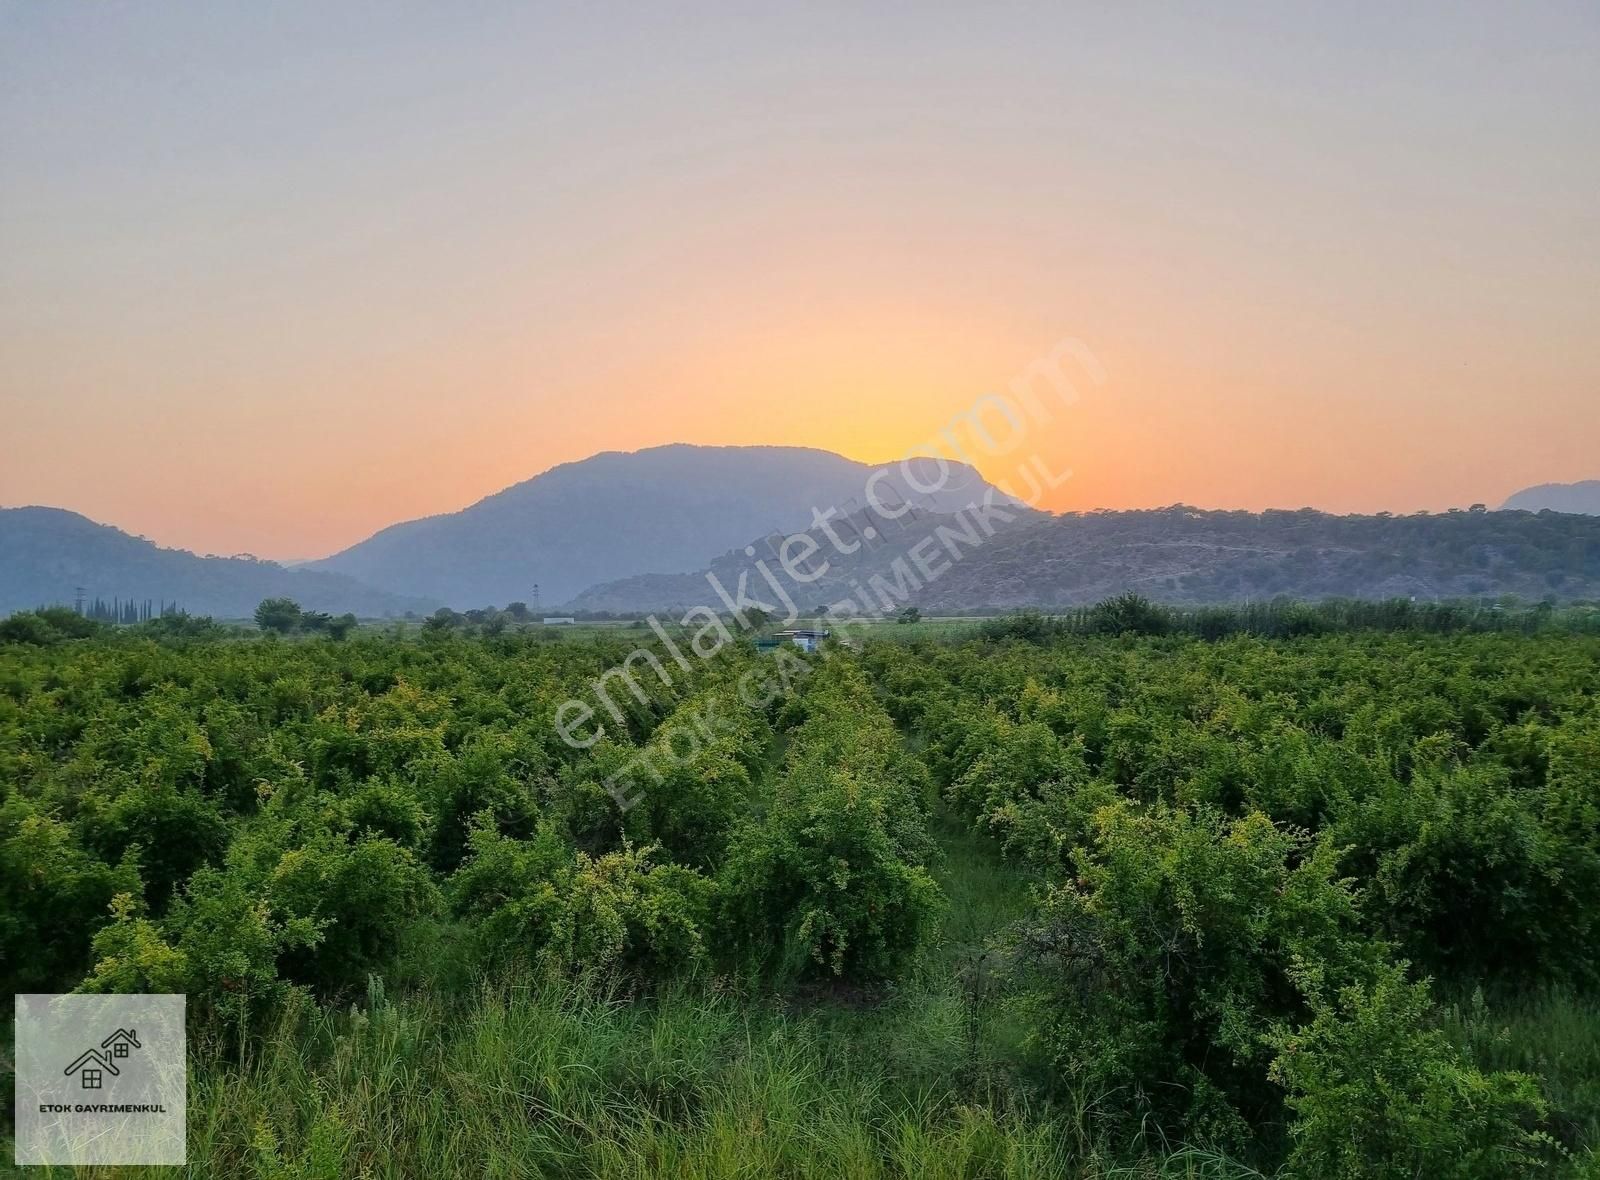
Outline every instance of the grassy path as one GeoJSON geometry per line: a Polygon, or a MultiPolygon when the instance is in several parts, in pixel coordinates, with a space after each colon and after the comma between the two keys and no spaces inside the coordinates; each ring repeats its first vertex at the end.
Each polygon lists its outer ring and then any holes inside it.
{"type": "Polygon", "coordinates": [[[930,828],[943,855],[935,868],[935,876],[948,901],[938,953],[950,963],[962,962],[982,949],[990,938],[1026,913],[1030,899],[1030,879],[1021,865],[1003,860],[995,841],[974,830],[952,812],[941,809],[931,819],[930,828]]]}

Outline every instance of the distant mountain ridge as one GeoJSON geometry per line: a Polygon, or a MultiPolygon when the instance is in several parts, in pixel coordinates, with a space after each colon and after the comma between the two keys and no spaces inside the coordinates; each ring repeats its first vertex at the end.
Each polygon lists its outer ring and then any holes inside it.
{"type": "Polygon", "coordinates": [[[1075,605],[1131,590],[1171,603],[1206,603],[1274,596],[1589,598],[1600,600],[1600,504],[1582,511],[1600,481],[1529,489],[1511,499],[1542,510],[1463,511],[1407,516],[1335,516],[1315,511],[1217,512],[1186,507],[1050,515],[1022,507],[963,465],[875,468],[830,452],[797,447],[671,447],[607,453],[559,466],[457,512],[394,525],[333,557],[292,567],[246,557],[216,558],[165,548],[66,510],[40,507],[0,509],[0,613],[86,597],[174,601],[194,613],[245,618],[264,597],[292,597],[309,609],[377,617],[530,601],[538,584],[544,609],[632,612],[724,605],[705,576],[709,571],[731,588],[760,561],[777,571],[782,540],[808,529],[829,567],[790,589],[796,605],[808,612],[850,596],[875,595],[875,580],[905,589],[906,601],[936,612],[1075,605]],[[987,532],[948,562],[940,555],[975,522],[969,506],[986,502],[1001,510],[982,514],[987,532]],[[816,512],[863,543],[835,553],[816,512]],[[881,504],[897,509],[892,520],[869,510],[869,485],[881,504]],[[919,556],[939,569],[907,578],[919,556]]]}
{"type": "MultiPolygon", "coordinates": [[[[973,543],[947,544],[958,521],[931,514],[847,555],[825,549],[827,572],[785,590],[803,612],[866,593],[876,601],[882,588],[910,587],[902,601],[933,613],[1088,604],[1129,590],[1172,604],[1216,603],[1268,597],[1463,598],[1515,594],[1528,599],[1600,599],[1600,517],[1512,512],[1457,511],[1409,516],[1337,516],[1312,510],[1249,512],[1209,511],[1179,505],[1167,509],[1023,516],[973,543]],[[918,553],[936,574],[926,578],[915,560],[918,553]]],[[[755,564],[740,548],[730,550],[696,574],[636,577],[592,587],[572,602],[573,609],[621,613],[664,612],[720,602],[707,574],[729,587],[755,564]]],[[[765,580],[746,578],[759,592],[765,580]]],[[[778,565],[762,547],[769,569],[778,565]]]]}
{"type": "MultiPolygon", "coordinates": [[[[434,599],[459,609],[531,599],[537,584],[542,604],[562,603],[595,584],[650,572],[672,574],[700,569],[709,557],[771,531],[792,532],[811,526],[814,511],[843,513],[863,508],[869,480],[878,467],[812,448],[768,446],[701,446],[675,444],[629,452],[607,452],[553,468],[456,512],[396,524],[335,555],[304,567],[343,574],[402,593],[434,599]]],[[[912,502],[930,509],[953,510],[994,490],[972,467],[950,462],[942,473],[926,462],[907,475],[893,465],[873,482],[873,491],[884,503],[912,502]]]]}
{"type": "Polygon", "coordinates": [[[168,549],[65,509],[45,507],[0,508],[0,615],[44,605],[73,604],[78,587],[84,587],[88,598],[166,601],[193,613],[228,618],[248,618],[263,598],[282,596],[293,598],[309,609],[376,617],[430,610],[434,604],[378,590],[342,575],[286,569],[272,562],[241,558],[201,557],[184,550],[168,549]]]}
{"type": "Polygon", "coordinates": [[[1506,510],[1520,510],[1536,512],[1544,510],[1566,513],[1600,515],[1600,480],[1589,480],[1572,483],[1550,483],[1527,488],[1510,496],[1502,507],[1506,510]]]}

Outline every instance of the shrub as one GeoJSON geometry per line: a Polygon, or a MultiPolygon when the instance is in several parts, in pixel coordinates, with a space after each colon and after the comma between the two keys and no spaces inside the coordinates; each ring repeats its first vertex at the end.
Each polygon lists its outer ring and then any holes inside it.
{"type": "Polygon", "coordinates": [[[742,764],[718,750],[705,750],[683,760],[660,765],[653,776],[640,779],[633,788],[636,801],[623,818],[623,829],[633,841],[658,846],[666,858],[700,869],[713,869],[722,859],[729,834],[748,801],[751,785],[742,764]]]}
{"type": "Polygon", "coordinates": [[[1000,718],[985,749],[956,780],[949,793],[954,800],[985,819],[1010,806],[1035,797],[1045,784],[1062,781],[1082,781],[1087,775],[1080,748],[1063,743],[1049,727],[1038,721],[1016,724],[1000,718]]]}
{"type": "Polygon", "coordinates": [[[1274,1108],[1278,1096],[1267,1086],[1263,1028],[1303,1015],[1303,1002],[1291,974],[1299,963],[1322,963],[1330,978],[1349,978],[1374,958],[1375,949],[1358,935],[1350,887],[1335,877],[1333,848],[1279,828],[1259,812],[1231,821],[1159,807],[1145,811],[1121,801],[1096,812],[1091,842],[1074,854],[1077,877],[1052,889],[1024,933],[1023,947],[1042,1027],[1037,1035],[1064,1089],[1077,1093],[1125,1131],[1152,1117],[1162,1127],[1220,1142],[1242,1142],[1249,1124],[1274,1108]]]}
{"type": "Polygon", "coordinates": [[[375,781],[367,784],[343,801],[342,807],[348,823],[356,834],[385,837],[404,848],[416,851],[426,844],[431,832],[431,821],[422,804],[408,788],[391,781],[375,781]]]}
{"type": "Polygon", "coordinates": [[[164,909],[174,889],[203,864],[220,862],[230,836],[226,822],[213,804],[192,790],[180,790],[168,784],[135,782],[127,784],[109,803],[90,812],[83,820],[84,841],[108,859],[118,858],[136,847],[149,903],[159,912],[164,909]]]}
{"type": "Polygon", "coordinates": [[[435,828],[431,862],[435,869],[447,873],[457,868],[466,852],[471,827],[484,812],[491,815],[500,831],[520,838],[533,833],[539,808],[531,786],[520,773],[512,741],[504,734],[481,730],[452,754],[429,751],[426,760],[436,769],[429,775],[439,821],[435,828]]]}
{"type": "Polygon", "coordinates": [[[172,993],[186,991],[189,985],[189,969],[186,955],[166,942],[157,926],[144,917],[136,900],[130,894],[118,894],[110,906],[114,921],[95,935],[93,942],[95,968],[76,990],[87,993],[172,993]]]}
{"type": "Polygon", "coordinates": [[[528,841],[507,838],[485,824],[470,834],[471,856],[452,879],[451,900],[454,912],[471,922],[481,961],[495,966],[522,960],[551,975],[591,971],[629,971],[644,979],[691,970],[706,959],[705,931],[711,903],[712,882],[688,868],[652,863],[650,848],[629,848],[595,858],[574,849],[546,824],[528,841]]]}
{"type": "Polygon", "coordinates": [[[1422,767],[1408,785],[1395,784],[1345,811],[1337,828],[1339,837],[1368,850],[1374,880],[1367,904],[1375,925],[1430,968],[1464,978],[1500,977],[1524,980],[1546,978],[1592,979],[1600,962],[1590,937],[1600,905],[1600,829],[1591,785],[1584,785],[1576,765],[1565,762],[1549,786],[1538,792],[1515,790],[1501,766],[1440,764],[1422,767]]]}
{"type": "Polygon", "coordinates": [[[808,792],[804,800],[782,807],[762,823],[747,828],[737,840],[720,881],[730,939],[761,962],[777,966],[782,974],[825,974],[854,981],[890,978],[921,942],[941,905],[941,894],[927,869],[902,859],[889,836],[881,797],[841,776],[832,783],[808,792]]]}
{"type": "Polygon", "coordinates": [[[905,755],[893,726],[854,665],[829,661],[812,675],[797,711],[807,719],[792,733],[783,781],[765,816],[738,831],[719,879],[724,932],[742,961],[785,978],[807,976],[864,981],[891,977],[920,945],[942,906],[943,897],[924,864],[933,849],[923,818],[926,772],[905,755]]]}
{"type": "Polygon", "coordinates": [[[118,895],[144,896],[135,856],[130,854],[112,867],[79,848],[70,827],[52,815],[42,813],[24,799],[13,797],[0,804],[0,979],[14,992],[49,990],[81,975],[90,964],[91,940],[95,930],[104,924],[111,900],[118,895]]]}
{"type": "Polygon", "coordinates": [[[286,978],[309,985],[324,996],[363,987],[368,973],[380,966],[416,919],[433,911],[437,893],[426,872],[409,851],[386,838],[362,838],[352,843],[337,834],[325,833],[304,846],[284,851],[265,887],[274,917],[286,925],[314,926],[321,934],[317,941],[287,948],[281,966],[286,978]]]}
{"type": "MultiPolygon", "coordinates": [[[[302,916],[286,920],[274,914],[268,901],[246,884],[247,875],[235,861],[226,872],[209,866],[198,869],[162,925],[186,967],[191,1016],[198,1027],[234,1038],[245,1036],[290,987],[278,974],[279,956],[315,945],[322,935],[316,921],[302,916]]],[[[141,935],[135,930],[124,937],[135,942],[141,935]]]]}
{"type": "Polygon", "coordinates": [[[1288,1104],[1295,1114],[1289,1168],[1295,1175],[1322,1180],[1471,1180],[1532,1175],[1555,1155],[1552,1139],[1537,1129],[1546,1107],[1533,1078],[1512,1072],[1483,1073],[1464,1061],[1433,1023],[1427,984],[1406,982],[1402,966],[1383,967],[1371,984],[1350,984],[1331,993],[1313,971],[1303,976],[1316,1016],[1299,1030],[1278,1029],[1272,1040],[1277,1052],[1270,1072],[1288,1091],[1288,1104]]]}

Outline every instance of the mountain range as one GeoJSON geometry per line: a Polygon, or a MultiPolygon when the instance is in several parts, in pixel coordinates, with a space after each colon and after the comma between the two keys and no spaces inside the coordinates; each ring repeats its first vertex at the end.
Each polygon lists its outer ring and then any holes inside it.
{"type": "Polygon", "coordinates": [[[331,557],[291,567],[244,557],[205,557],[164,547],[60,508],[0,508],[0,614],[77,597],[165,600],[197,613],[246,618],[263,597],[290,596],[309,609],[382,617],[521,601],[566,610],[626,613],[723,604],[707,574],[729,589],[754,576],[757,562],[784,578],[794,605],[807,611],[851,597],[914,603],[929,612],[1076,604],[1131,590],[1171,602],[1212,602],[1264,596],[1451,597],[1513,593],[1532,598],[1600,598],[1600,514],[1600,481],[1528,489],[1510,498],[1504,511],[1340,517],[1315,511],[1215,512],[1186,507],[1052,515],[1025,508],[960,464],[877,468],[824,451],[790,447],[709,447],[674,445],[630,453],[608,452],[548,471],[453,513],[396,524],[331,557]],[[815,545],[796,582],[785,573],[783,558],[815,545]],[[812,540],[781,545],[803,532],[812,540]]]}

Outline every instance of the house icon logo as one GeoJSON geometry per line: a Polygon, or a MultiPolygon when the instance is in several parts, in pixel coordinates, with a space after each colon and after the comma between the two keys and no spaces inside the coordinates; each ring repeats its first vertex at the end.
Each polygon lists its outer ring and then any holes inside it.
{"type": "Polygon", "coordinates": [[[101,1042],[99,1048],[91,1048],[81,1054],[63,1071],[66,1076],[78,1075],[82,1090],[97,1090],[103,1087],[105,1075],[120,1076],[117,1060],[128,1058],[131,1048],[143,1048],[135,1030],[119,1028],[101,1042]]]}

